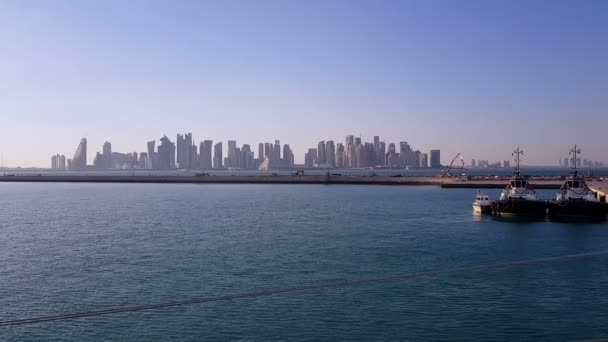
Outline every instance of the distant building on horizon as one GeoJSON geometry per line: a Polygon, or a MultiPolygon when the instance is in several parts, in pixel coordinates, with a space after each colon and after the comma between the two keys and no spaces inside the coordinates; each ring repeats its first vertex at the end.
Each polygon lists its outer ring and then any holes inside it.
{"type": "Polygon", "coordinates": [[[441,166],[440,150],[430,150],[430,167],[433,168],[440,168],[441,166]]]}
{"type": "Polygon", "coordinates": [[[176,147],[174,143],[170,141],[170,140],[167,136],[163,136],[160,140],[162,145],[158,146],[159,164],[159,169],[163,170],[167,170],[174,169],[176,165],[175,166],[175,161],[176,147]]]}
{"type": "Polygon", "coordinates": [[[147,157],[145,168],[151,170],[153,170],[157,168],[158,160],[158,156],[156,151],[155,150],[156,141],[152,140],[147,143],[147,153],[146,157],[147,157]]]}
{"type": "Polygon", "coordinates": [[[336,167],[336,157],[334,141],[332,140],[328,140],[325,144],[325,163],[331,167],[336,167]]]}
{"type": "Polygon", "coordinates": [[[103,145],[102,153],[103,167],[105,169],[109,169],[107,170],[114,168],[114,165],[112,159],[112,147],[110,142],[106,141],[103,145]]]}
{"type": "Polygon", "coordinates": [[[236,146],[237,144],[236,140],[228,140],[228,153],[225,165],[223,165],[227,168],[235,168],[239,167],[237,163],[237,155],[236,157],[237,151],[236,152],[237,148],[236,146]]]}
{"type": "Polygon", "coordinates": [[[211,140],[204,140],[204,141],[200,143],[199,154],[200,152],[200,168],[203,169],[211,169],[213,168],[212,159],[213,141],[211,140]]]}
{"type": "MultiPolygon", "coordinates": [[[[192,151],[193,145],[192,133],[186,133],[184,134],[177,134],[176,139],[176,158],[177,156],[176,164],[178,168],[183,169],[193,169],[193,155],[192,151]]],[[[196,151],[195,156],[196,158],[196,151]]]]}
{"type": "Polygon", "coordinates": [[[293,152],[291,149],[289,144],[284,144],[283,149],[283,167],[290,168],[294,167],[295,163],[295,160],[293,152]]]}
{"type": "Polygon", "coordinates": [[[223,161],[222,150],[223,149],[222,142],[218,142],[214,147],[213,167],[215,169],[221,169],[223,168],[222,161],[223,161]]]}
{"type": "Polygon", "coordinates": [[[421,153],[420,158],[420,168],[427,168],[429,167],[428,160],[428,154],[426,153],[421,153]]]}
{"type": "Polygon", "coordinates": [[[57,155],[52,156],[51,161],[51,169],[56,170],[66,170],[66,159],[64,155],[57,154],[57,155]]]}
{"type": "Polygon", "coordinates": [[[313,148],[309,148],[307,153],[305,155],[305,165],[309,167],[314,167],[317,162],[317,149],[313,148]]]}
{"type": "Polygon", "coordinates": [[[346,157],[346,153],[344,145],[342,143],[338,143],[336,147],[336,154],[335,159],[336,163],[336,167],[340,168],[344,168],[345,166],[346,157]]]}
{"type": "Polygon", "coordinates": [[[73,158],[71,160],[70,166],[70,170],[77,171],[81,171],[86,170],[87,164],[87,138],[82,138],[75,153],[73,158]]]}
{"type": "Polygon", "coordinates": [[[326,164],[326,154],[325,141],[320,141],[319,143],[318,141],[317,154],[317,164],[326,164]]]}

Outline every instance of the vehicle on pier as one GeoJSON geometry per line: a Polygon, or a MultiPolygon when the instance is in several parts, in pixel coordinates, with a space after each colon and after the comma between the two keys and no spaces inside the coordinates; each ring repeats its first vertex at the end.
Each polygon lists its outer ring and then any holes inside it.
{"type": "Polygon", "coordinates": [[[524,152],[518,147],[512,154],[515,155],[516,167],[513,176],[506,187],[502,192],[499,200],[492,202],[492,210],[496,215],[503,216],[521,216],[542,217],[546,216],[547,208],[545,201],[539,200],[535,191],[529,183],[527,178],[521,176],[520,165],[520,157],[524,152]]]}
{"type": "Polygon", "coordinates": [[[571,176],[566,179],[556,196],[556,199],[548,202],[549,214],[551,218],[586,218],[605,219],[608,212],[608,203],[603,203],[598,201],[594,194],[588,186],[584,178],[579,176],[577,168],[577,156],[580,152],[576,145],[570,152],[572,156],[572,167],[571,176]]]}

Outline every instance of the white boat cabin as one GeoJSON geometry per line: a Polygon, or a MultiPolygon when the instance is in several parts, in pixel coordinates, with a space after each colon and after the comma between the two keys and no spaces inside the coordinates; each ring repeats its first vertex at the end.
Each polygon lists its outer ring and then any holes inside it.
{"type": "Polygon", "coordinates": [[[501,193],[500,200],[515,199],[536,200],[537,196],[536,192],[531,186],[526,179],[517,177],[519,178],[512,179],[507,186],[501,193]]]}
{"type": "Polygon", "coordinates": [[[593,192],[589,188],[586,183],[584,179],[580,178],[575,175],[575,176],[565,181],[560,190],[557,194],[557,201],[577,200],[581,200],[593,202],[596,202],[597,200],[593,192]]]}

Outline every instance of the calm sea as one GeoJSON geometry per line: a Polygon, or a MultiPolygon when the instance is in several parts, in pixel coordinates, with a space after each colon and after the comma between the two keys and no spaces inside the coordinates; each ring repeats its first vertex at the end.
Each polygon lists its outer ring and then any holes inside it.
{"type": "MultiPolygon", "coordinates": [[[[4,320],[246,292],[262,289],[288,287],[539,258],[608,249],[608,223],[556,223],[540,221],[503,221],[472,215],[471,205],[476,190],[427,187],[278,185],[77,184],[4,184],[0,184],[0,320],[4,320]]],[[[0,328],[0,341],[163,341],[378,340],[449,341],[530,340],[561,341],[608,337],[608,254],[583,258],[525,265],[518,267],[319,290],[71,320],[0,328]]],[[[499,191],[488,191],[494,198],[499,191]]]]}

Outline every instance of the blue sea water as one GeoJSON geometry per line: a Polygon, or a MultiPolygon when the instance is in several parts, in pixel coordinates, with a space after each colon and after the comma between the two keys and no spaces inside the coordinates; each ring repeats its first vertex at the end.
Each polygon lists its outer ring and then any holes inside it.
{"type": "MultiPolygon", "coordinates": [[[[472,215],[471,204],[477,190],[430,187],[287,185],[104,184],[4,184],[0,184],[0,320],[14,319],[245,292],[262,289],[297,286],[564,255],[608,249],[608,223],[558,223],[542,221],[504,221],[472,215]]],[[[608,337],[608,254],[589,257],[392,282],[326,289],[28,325],[0,327],[0,341],[268,341],[370,340],[451,341],[526,340],[563,341],[608,337]]],[[[499,192],[488,191],[495,198],[499,192]]]]}

